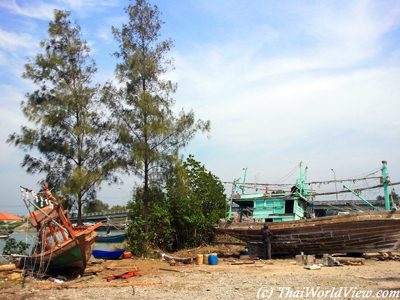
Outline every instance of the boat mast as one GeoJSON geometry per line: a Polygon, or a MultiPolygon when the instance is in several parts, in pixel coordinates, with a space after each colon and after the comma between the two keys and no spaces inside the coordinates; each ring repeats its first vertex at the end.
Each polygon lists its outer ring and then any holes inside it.
{"type": "Polygon", "coordinates": [[[385,160],[383,161],[382,162],[382,174],[384,189],[384,196],[385,206],[385,210],[389,210],[391,209],[390,204],[390,198],[389,185],[390,181],[387,170],[387,161],[385,160]]]}
{"type": "Polygon", "coordinates": [[[306,185],[308,167],[305,167],[305,169],[303,169],[303,162],[301,161],[299,165],[300,173],[299,179],[296,180],[296,186],[298,190],[299,195],[304,198],[305,198],[308,196],[308,192],[307,183],[306,185]]]}
{"type": "MultiPolygon", "coordinates": [[[[234,194],[239,195],[244,193],[244,187],[240,184],[244,184],[246,179],[247,173],[247,168],[243,168],[242,171],[242,173],[239,179],[235,179],[233,180],[231,196],[229,200],[230,200],[229,207],[228,216],[229,220],[232,216],[233,196],[234,194]]],[[[240,205],[240,220],[242,220],[242,208],[240,205]]]]}

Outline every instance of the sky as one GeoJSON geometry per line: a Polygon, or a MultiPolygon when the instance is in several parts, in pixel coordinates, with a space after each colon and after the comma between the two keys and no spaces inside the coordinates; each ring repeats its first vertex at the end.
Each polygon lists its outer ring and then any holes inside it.
{"type": "MultiPolygon", "coordinates": [[[[175,46],[170,53],[176,68],[165,75],[179,85],[175,96],[175,111],[192,109],[198,118],[211,121],[211,132],[207,135],[198,135],[183,152],[184,156],[192,154],[223,181],[229,181],[240,176],[243,166],[248,168],[247,181],[269,183],[294,182],[298,171],[292,172],[301,160],[309,167],[308,180],[327,180],[365,175],[380,168],[382,159],[387,160],[392,181],[400,181],[400,1],[304,1],[230,0],[204,1],[151,0],[160,10],[163,21],[162,38],[173,38],[175,46]]],[[[21,125],[30,125],[21,113],[20,104],[26,94],[35,89],[35,85],[21,77],[25,63],[40,51],[39,42],[47,37],[48,22],[52,19],[54,9],[71,10],[72,18],[81,26],[83,37],[88,41],[98,68],[96,82],[115,81],[114,71],[117,60],[112,56],[118,46],[111,33],[111,26],[119,27],[128,20],[124,10],[129,2],[121,0],[0,0],[0,186],[1,190],[0,211],[22,214],[24,210],[19,192],[20,185],[39,190],[40,175],[29,175],[20,166],[24,152],[6,143],[8,135],[19,130],[21,125]]],[[[111,205],[124,205],[130,199],[136,179],[124,176],[122,185],[103,186],[98,197],[111,205]]]]}

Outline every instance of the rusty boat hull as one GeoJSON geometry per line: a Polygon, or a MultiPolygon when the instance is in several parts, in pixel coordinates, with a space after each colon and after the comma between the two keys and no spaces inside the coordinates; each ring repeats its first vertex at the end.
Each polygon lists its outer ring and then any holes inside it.
{"type": "Polygon", "coordinates": [[[249,223],[225,223],[220,225],[217,231],[223,233],[233,236],[247,243],[255,252],[262,253],[265,245],[263,231],[264,224],[268,225],[268,229],[271,233],[271,247],[273,256],[292,256],[300,253],[309,254],[342,253],[352,253],[383,252],[394,251],[400,249],[400,211],[377,211],[353,213],[348,215],[323,217],[319,218],[307,219],[277,223],[263,223],[259,222],[249,223]]]}

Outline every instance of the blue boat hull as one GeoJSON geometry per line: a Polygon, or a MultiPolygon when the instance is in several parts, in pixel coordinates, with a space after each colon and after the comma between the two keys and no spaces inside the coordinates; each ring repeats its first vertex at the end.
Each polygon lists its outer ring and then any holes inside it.
{"type": "Polygon", "coordinates": [[[119,259],[123,254],[125,250],[126,249],[123,249],[111,251],[98,250],[94,249],[92,253],[93,256],[98,259],[119,259]]]}

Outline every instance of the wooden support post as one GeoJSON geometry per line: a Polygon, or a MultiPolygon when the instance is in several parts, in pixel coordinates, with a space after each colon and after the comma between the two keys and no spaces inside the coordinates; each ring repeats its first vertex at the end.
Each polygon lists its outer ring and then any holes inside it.
{"type": "Polygon", "coordinates": [[[268,228],[268,225],[265,224],[263,230],[262,230],[264,249],[264,257],[267,259],[271,259],[272,257],[271,237],[271,233],[268,228]]]}

